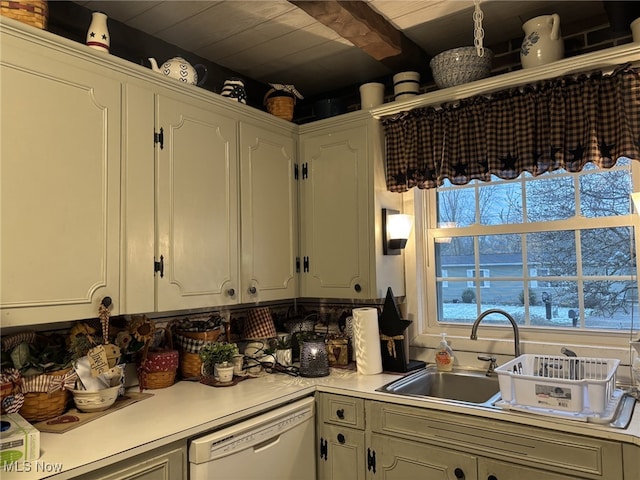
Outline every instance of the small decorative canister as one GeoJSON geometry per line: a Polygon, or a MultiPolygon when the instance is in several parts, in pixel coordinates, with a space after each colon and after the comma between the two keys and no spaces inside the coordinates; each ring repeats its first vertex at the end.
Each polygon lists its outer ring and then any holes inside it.
{"type": "Polygon", "coordinates": [[[361,109],[365,110],[373,108],[383,104],[384,102],[384,84],[378,83],[372,82],[374,83],[367,83],[360,86],[359,88],[361,99],[361,109]]]}
{"type": "Polygon", "coordinates": [[[420,72],[408,71],[396,74],[393,76],[395,100],[400,101],[409,99],[415,96],[419,93],[420,81],[420,72]]]}
{"type": "Polygon", "coordinates": [[[92,19],[87,32],[86,43],[89,47],[106,52],[108,53],[110,48],[110,38],[107,23],[107,15],[101,12],[97,11],[92,13],[92,19]]]}
{"type": "Polygon", "coordinates": [[[536,17],[525,22],[522,27],[525,35],[521,48],[520,55],[522,66],[525,69],[547,64],[564,58],[564,45],[560,30],[560,18],[558,14],[553,14],[536,17]]]}
{"type": "Polygon", "coordinates": [[[631,22],[630,27],[630,28],[632,32],[632,36],[633,42],[640,43],[640,17],[631,22]]]}
{"type": "Polygon", "coordinates": [[[346,366],[349,362],[349,343],[348,338],[336,336],[328,339],[326,343],[329,365],[332,366],[346,366]]]}
{"type": "Polygon", "coordinates": [[[237,78],[232,78],[225,81],[222,89],[221,96],[230,98],[235,100],[246,105],[247,101],[247,97],[245,87],[243,81],[237,78]]]}

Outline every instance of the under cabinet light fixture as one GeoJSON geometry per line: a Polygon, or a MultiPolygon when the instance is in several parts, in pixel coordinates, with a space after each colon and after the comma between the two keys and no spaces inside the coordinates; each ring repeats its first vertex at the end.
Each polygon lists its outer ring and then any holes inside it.
{"type": "Polygon", "coordinates": [[[413,222],[411,215],[401,214],[396,210],[382,208],[382,228],[383,250],[383,255],[399,255],[406,245],[411,232],[413,222]]]}

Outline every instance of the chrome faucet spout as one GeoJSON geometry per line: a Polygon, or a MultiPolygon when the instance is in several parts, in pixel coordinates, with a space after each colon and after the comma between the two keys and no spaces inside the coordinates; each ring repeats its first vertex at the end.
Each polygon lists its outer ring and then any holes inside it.
{"type": "Polygon", "coordinates": [[[510,314],[503,310],[499,309],[490,309],[481,313],[477,318],[474,323],[472,327],[470,338],[472,340],[477,340],[477,330],[480,323],[483,319],[489,315],[494,313],[499,314],[505,317],[511,324],[513,328],[514,344],[514,349],[515,357],[520,357],[520,350],[519,329],[517,324],[514,318],[510,314]]]}

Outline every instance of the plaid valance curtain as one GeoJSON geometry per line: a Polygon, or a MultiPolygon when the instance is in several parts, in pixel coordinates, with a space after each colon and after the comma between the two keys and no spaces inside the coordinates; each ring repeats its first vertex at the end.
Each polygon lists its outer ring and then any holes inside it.
{"type": "Polygon", "coordinates": [[[435,108],[427,107],[399,113],[382,119],[386,140],[386,178],[388,191],[403,192],[415,186],[419,188],[436,188],[447,179],[454,184],[465,184],[474,179],[490,181],[492,175],[511,180],[525,171],[535,175],[559,169],[577,173],[589,162],[604,168],[612,167],[621,156],[640,161],[640,71],[626,65],[608,76],[599,72],[544,81],[495,93],[490,96],[477,96],[435,108]]]}

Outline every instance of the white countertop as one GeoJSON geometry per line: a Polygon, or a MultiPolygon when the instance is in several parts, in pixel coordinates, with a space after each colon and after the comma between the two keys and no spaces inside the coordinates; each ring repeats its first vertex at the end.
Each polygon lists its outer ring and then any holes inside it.
{"type": "MultiPolygon", "coordinates": [[[[41,464],[59,464],[63,472],[55,476],[56,480],[67,479],[123,460],[176,441],[192,437],[299,398],[321,391],[401,404],[474,415],[528,425],[640,445],[640,403],[636,403],[634,415],[628,428],[624,430],[583,422],[551,418],[490,408],[468,406],[451,402],[399,396],[374,391],[399,377],[391,374],[361,375],[349,370],[331,369],[331,376],[314,379],[276,374],[245,380],[232,387],[216,388],[193,382],[179,382],[169,388],[147,391],[152,397],[123,408],[63,434],[41,433],[41,464]]],[[[48,478],[51,474],[36,471],[13,473],[1,472],[3,480],[48,478]]]]}

